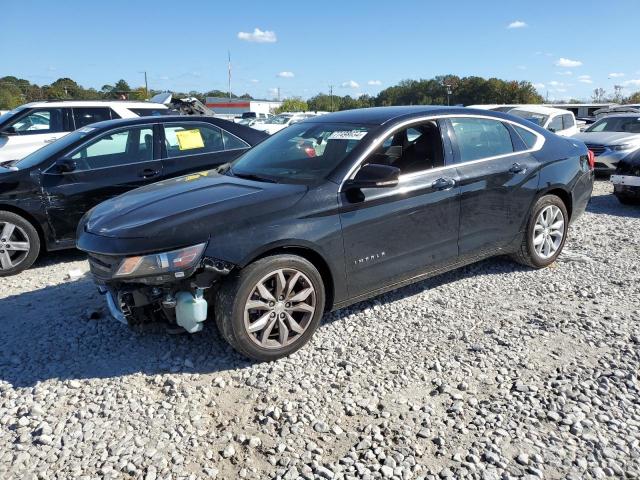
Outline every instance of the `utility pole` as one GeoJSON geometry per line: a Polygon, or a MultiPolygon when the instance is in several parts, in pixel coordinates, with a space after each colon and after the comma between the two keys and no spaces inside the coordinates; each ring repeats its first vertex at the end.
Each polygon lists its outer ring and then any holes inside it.
{"type": "Polygon", "coordinates": [[[232,67],[231,66],[231,62],[230,51],[228,51],[228,96],[230,100],[231,98],[231,71],[232,67]]]}
{"type": "Polygon", "coordinates": [[[149,97],[148,83],[147,78],[147,73],[148,72],[144,71],[145,87],[145,93],[147,100],[149,97]]]}
{"type": "Polygon", "coordinates": [[[330,111],[333,112],[333,85],[330,85],[330,111]]]}
{"type": "Polygon", "coordinates": [[[277,99],[279,102],[281,98],[280,93],[280,87],[277,87],[277,99]]]}

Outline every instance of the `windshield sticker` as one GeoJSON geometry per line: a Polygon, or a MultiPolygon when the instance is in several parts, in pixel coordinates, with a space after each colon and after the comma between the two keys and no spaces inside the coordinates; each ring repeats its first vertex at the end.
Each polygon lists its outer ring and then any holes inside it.
{"type": "Polygon", "coordinates": [[[204,144],[202,136],[199,129],[195,129],[191,130],[187,130],[179,131],[175,132],[178,142],[179,150],[188,150],[193,149],[204,148],[204,144]]]}
{"type": "Polygon", "coordinates": [[[348,131],[336,131],[331,134],[328,138],[328,140],[361,140],[367,133],[366,131],[354,130],[348,131]]]}

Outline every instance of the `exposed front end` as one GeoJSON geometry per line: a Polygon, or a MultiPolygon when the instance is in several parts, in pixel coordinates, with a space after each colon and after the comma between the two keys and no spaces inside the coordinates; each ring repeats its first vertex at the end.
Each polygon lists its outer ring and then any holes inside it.
{"type": "Polygon", "coordinates": [[[191,334],[202,330],[212,293],[220,280],[234,268],[232,264],[216,259],[203,256],[206,244],[202,243],[170,251],[132,256],[106,255],[87,252],[91,271],[99,290],[103,294],[111,316],[119,322],[132,326],[150,323],[162,322],[180,327],[191,334]]]}

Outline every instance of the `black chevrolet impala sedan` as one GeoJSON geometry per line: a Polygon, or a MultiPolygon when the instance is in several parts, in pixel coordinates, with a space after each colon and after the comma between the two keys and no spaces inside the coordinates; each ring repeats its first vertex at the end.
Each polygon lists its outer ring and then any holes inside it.
{"type": "Polygon", "coordinates": [[[269,136],[264,133],[223,120],[209,117],[161,116],[99,122],[80,129],[20,160],[5,162],[0,166],[0,276],[16,274],[32,265],[42,248],[49,251],[75,247],[75,231],[79,221],[90,208],[107,199],[132,189],[155,181],[215,167],[233,160],[249,148],[269,136]]]}
{"type": "Polygon", "coordinates": [[[272,360],[294,352],[309,340],[326,310],[336,309],[398,287],[494,255],[509,254],[517,261],[537,269],[551,264],[562,251],[570,223],[584,211],[593,187],[593,158],[583,143],[554,135],[524,120],[505,114],[461,108],[419,106],[353,110],[319,116],[288,127],[220,168],[149,185],[98,205],[82,219],[78,233],[77,247],[89,253],[91,271],[115,318],[130,325],[160,320],[197,333],[206,319],[214,318],[223,337],[240,353],[257,360],[272,360]]]}

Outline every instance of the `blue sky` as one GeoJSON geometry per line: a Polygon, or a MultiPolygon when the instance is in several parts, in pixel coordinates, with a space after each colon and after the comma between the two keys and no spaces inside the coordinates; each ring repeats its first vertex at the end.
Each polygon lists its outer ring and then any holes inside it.
{"type": "Polygon", "coordinates": [[[0,12],[0,76],[15,75],[43,85],[61,77],[71,77],[83,85],[97,88],[124,77],[133,87],[143,85],[143,70],[148,71],[150,88],[182,91],[219,89],[227,90],[227,50],[232,56],[232,89],[236,94],[247,92],[257,97],[272,98],[278,86],[282,96],[310,96],[334,86],[334,94],[373,94],[403,79],[429,78],[439,74],[475,75],[532,81],[550,100],[574,97],[589,99],[594,88],[601,87],[611,92],[615,84],[625,85],[625,93],[640,90],[640,52],[637,33],[640,26],[640,2],[636,0],[611,0],[605,4],[582,0],[521,2],[515,1],[473,1],[469,0],[384,2],[378,1],[269,2],[263,1],[212,2],[195,0],[180,2],[160,0],[62,1],[5,1],[0,12]]]}

